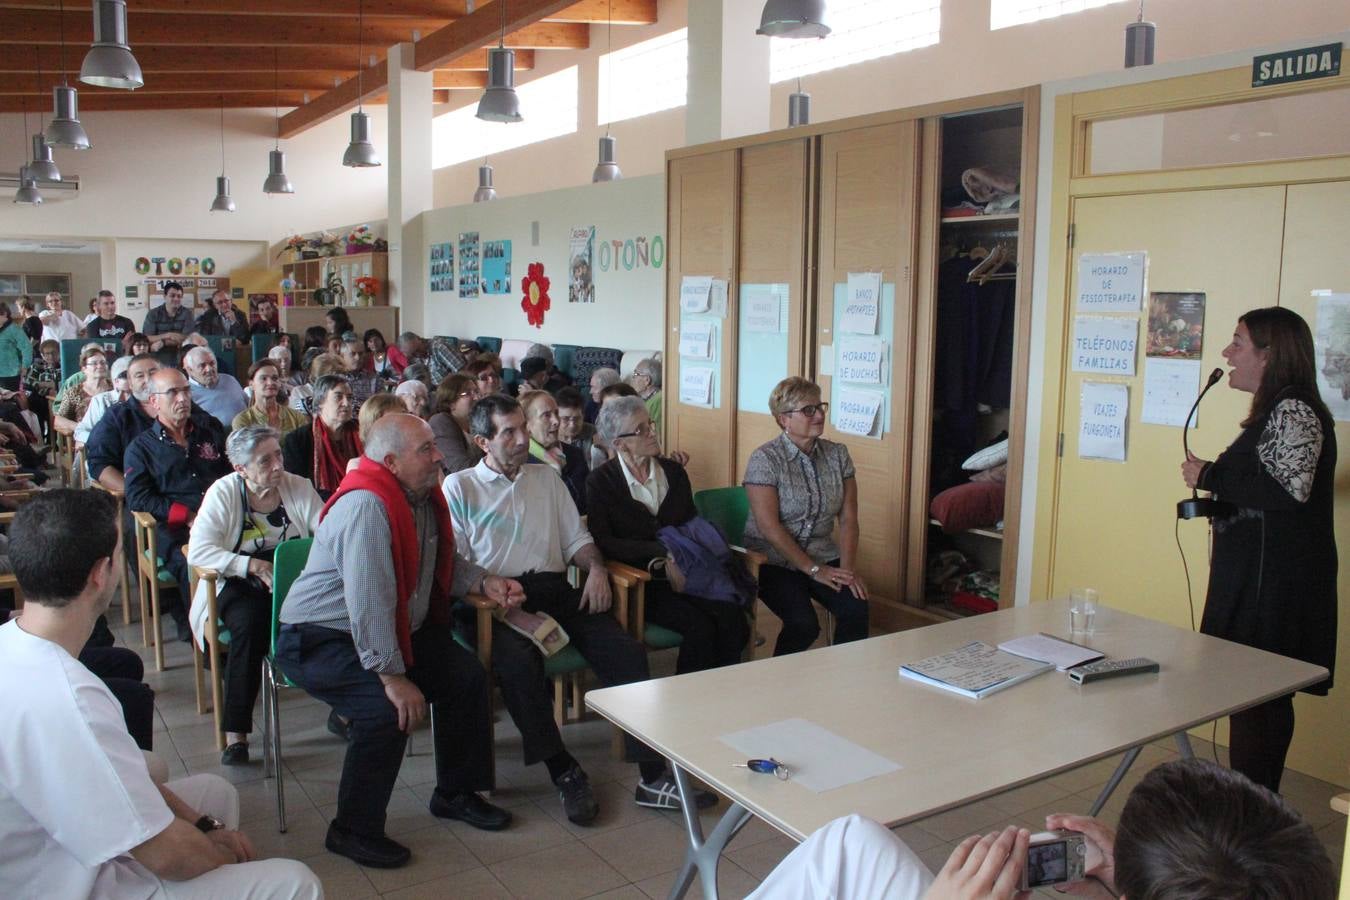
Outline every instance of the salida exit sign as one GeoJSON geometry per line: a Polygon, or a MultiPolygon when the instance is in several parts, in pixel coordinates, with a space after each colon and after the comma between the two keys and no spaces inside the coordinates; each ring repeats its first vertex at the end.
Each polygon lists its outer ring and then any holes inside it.
{"type": "Polygon", "coordinates": [[[1340,72],[1342,44],[1333,43],[1254,57],[1252,69],[1252,88],[1337,76],[1340,72]]]}

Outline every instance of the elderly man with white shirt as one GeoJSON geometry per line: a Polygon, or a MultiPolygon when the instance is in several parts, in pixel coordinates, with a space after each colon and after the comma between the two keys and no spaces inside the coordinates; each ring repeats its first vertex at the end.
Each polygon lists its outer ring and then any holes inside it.
{"type": "Polygon", "coordinates": [[[193,403],[218,420],[227,432],[231,429],[234,418],[248,406],[248,400],[241,385],[232,375],[219,373],[217,360],[214,353],[206,347],[195,347],[184,356],[184,367],[189,377],[193,403]]]}
{"type": "Polygon", "coordinates": [[[0,679],[24,689],[0,692],[0,718],[7,724],[0,757],[0,897],[320,898],[323,893],[319,880],[303,863],[281,859],[260,861],[250,840],[238,830],[239,802],[235,788],[219,776],[201,773],[160,786],[151,780],[144,755],[127,732],[119,706],[109,690],[75,658],[117,589],[118,538],[115,500],[100,491],[57,490],[41,494],[21,507],[10,529],[15,572],[27,600],[20,618],[0,627],[0,679]]]}
{"type": "Polygon", "coordinates": [[[82,328],[81,320],[72,312],[64,308],[64,298],[58,291],[48,292],[45,298],[47,309],[40,311],[38,316],[43,325],[42,340],[51,340],[60,341],[77,338],[82,328]]]}
{"type": "MultiPolygon", "coordinates": [[[[496,393],[478,400],[470,415],[470,432],[485,457],[475,466],[449,475],[443,484],[458,550],[471,562],[489,572],[519,581],[525,591],[524,611],[553,617],[606,686],[645,680],[649,675],[646,651],[609,613],[612,597],[604,561],[557,472],[545,465],[525,465],[529,452],[529,433],[518,401],[496,393]],[[570,587],[566,574],[569,561],[587,573],[582,589],[570,587]]],[[[500,622],[493,623],[492,667],[498,678],[505,703],[522,736],[525,765],[544,761],[570,821],[583,826],[594,821],[599,809],[587,775],[563,744],[545,684],[543,656],[533,642],[500,622]]],[[[639,764],[641,778],[634,797],[639,805],[678,810],[678,794],[663,758],[626,734],[628,757],[639,764]]],[[[715,804],[715,796],[702,794],[699,806],[715,804]]],[[[473,640],[475,629],[465,628],[466,636],[473,640]]]]}

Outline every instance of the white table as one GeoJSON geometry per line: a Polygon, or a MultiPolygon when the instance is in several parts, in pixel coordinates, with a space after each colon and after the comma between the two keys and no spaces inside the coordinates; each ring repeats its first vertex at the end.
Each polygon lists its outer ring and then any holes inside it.
{"type": "Polygon", "coordinates": [[[1067,600],[1045,602],[829,648],[703,672],[590,691],[585,700],[591,708],[670,759],[681,794],[690,846],[670,896],[681,897],[698,871],[705,897],[716,897],[716,866],[725,845],[753,814],[798,841],[838,816],[859,813],[891,827],[957,806],[1105,757],[1127,753],[1097,805],[1098,809],[1143,745],[1173,734],[1188,755],[1187,729],[1323,680],[1327,674],[1323,668],[1106,608],[1099,608],[1093,637],[1075,637],[1114,658],[1146,656],[1161,663],[1161,673],[1128,676],[1080,686],[1053,671],[978,701],[898,677],[898,667],[978,639],[991,644],[1040,631],[1068,638],[1067,600]],[[899,771],[818,794],[797,783],[732,767],[746,758],[719,740],[720,735],[792,718],[803,718],[902,765],[899,771]],[[730,799],[732,804],[706,842],[691,802],[691,773],[730,799]]]}

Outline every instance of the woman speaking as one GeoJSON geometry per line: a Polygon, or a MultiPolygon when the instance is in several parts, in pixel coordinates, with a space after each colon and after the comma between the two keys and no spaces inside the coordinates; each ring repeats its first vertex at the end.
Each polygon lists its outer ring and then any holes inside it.
{"type": "MultiPolygon", "coordinates": [[[[1267,307],[1243,314],[1223,355],[1231,367],[1229,381],[1232,388],[1254,394],[1239,437],[1213,463],[1190,455],[1181,468],[1186,485],[1208,491],[1237,509],[1213,520],[1212,562],[1201,632],[1323,666],[1334,673],[1337,625],[1337,557],[1333,526],[1333,503],[1336,450],[1333,420],[1316,387],[1313,340],[1305,320],[1287,308],[1267,307]]],[[[1295,725],[1292,693],[1230,716],[1230,758],[1232,768],[1277,792],[1295,725]]],[[[1333,684],[1331,677],[1304,690],[1325,696],[1333,684]]]]}

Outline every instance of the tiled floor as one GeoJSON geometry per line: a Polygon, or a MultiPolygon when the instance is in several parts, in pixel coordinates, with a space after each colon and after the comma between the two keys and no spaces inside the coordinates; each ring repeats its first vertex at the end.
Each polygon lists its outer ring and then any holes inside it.
{"type": "MultiPolygon", "coordinates": [[[[413,862],[398,870],[364,869],[323,849],[326,825],[333,812],[344,746],[324,729],[327,709],[298,691],[286,691],[282,705],[288,833],[277,832],[274,781],[263,780],[260,760],[246,767],[222,767],[214,747],[211,718],[196,715],[190,654],[186,644],[171,643],[167,648],[168,671],[155,674],[152,653],[141,649],[138,625],[117,629],[119,642],[139,650],[146,659],[147,679],[157,692],[156,751],[168,761],[173,775],[214,771],[238,785],[243,826],[263,855],[302,858],[323,880],[327,897],[544,898],[551,900],[598,897],[632,900],[665,897],[683,854],[683,830],[678,816],[637,807],[632,801],[637,771],[610,758],[610,726],[597,720],[568,725],[563,732],[569,748],[589,772],[602,808],[594,826],[581,829],[566,821],[543,766],[522,767],[518,734],[503,711],[496,726],[499,788],[493,801],[514,810],[515,821],[507,831],[493,834],[431,817],[425,806],[435,781],[427,731],[418,732],[413,743],[418,754],[405,760],[389,812],[389,833],[413,849],[413,862]]],[[[1013,823],[1041,829],[1046,813],[1086,812],[1116,761],[1096,763],[895,829],[935,872],[963,836],[1013,823]]],[[[795,844],[754,820],[734,839],[718,872],[721,897],[744,897],[795,844]]],[[[1284,793],[1313,824],[1337,867],[1341,865],[1346,819],[1330,810],[1328,801],[1340,788],[1291,771],[1284,778],[1284,793]]],[[[1114,823],[1128,791],[1149,767],[1175,757],[1174,745],[1168,740],[1148,747],[1103,814],[1114,823]]],[[[706,831],[725,806],[704,813],[706,831]]],[[[1194,741],[1196,753],[1213,754],[1208,742],[1194,741]]]]}

